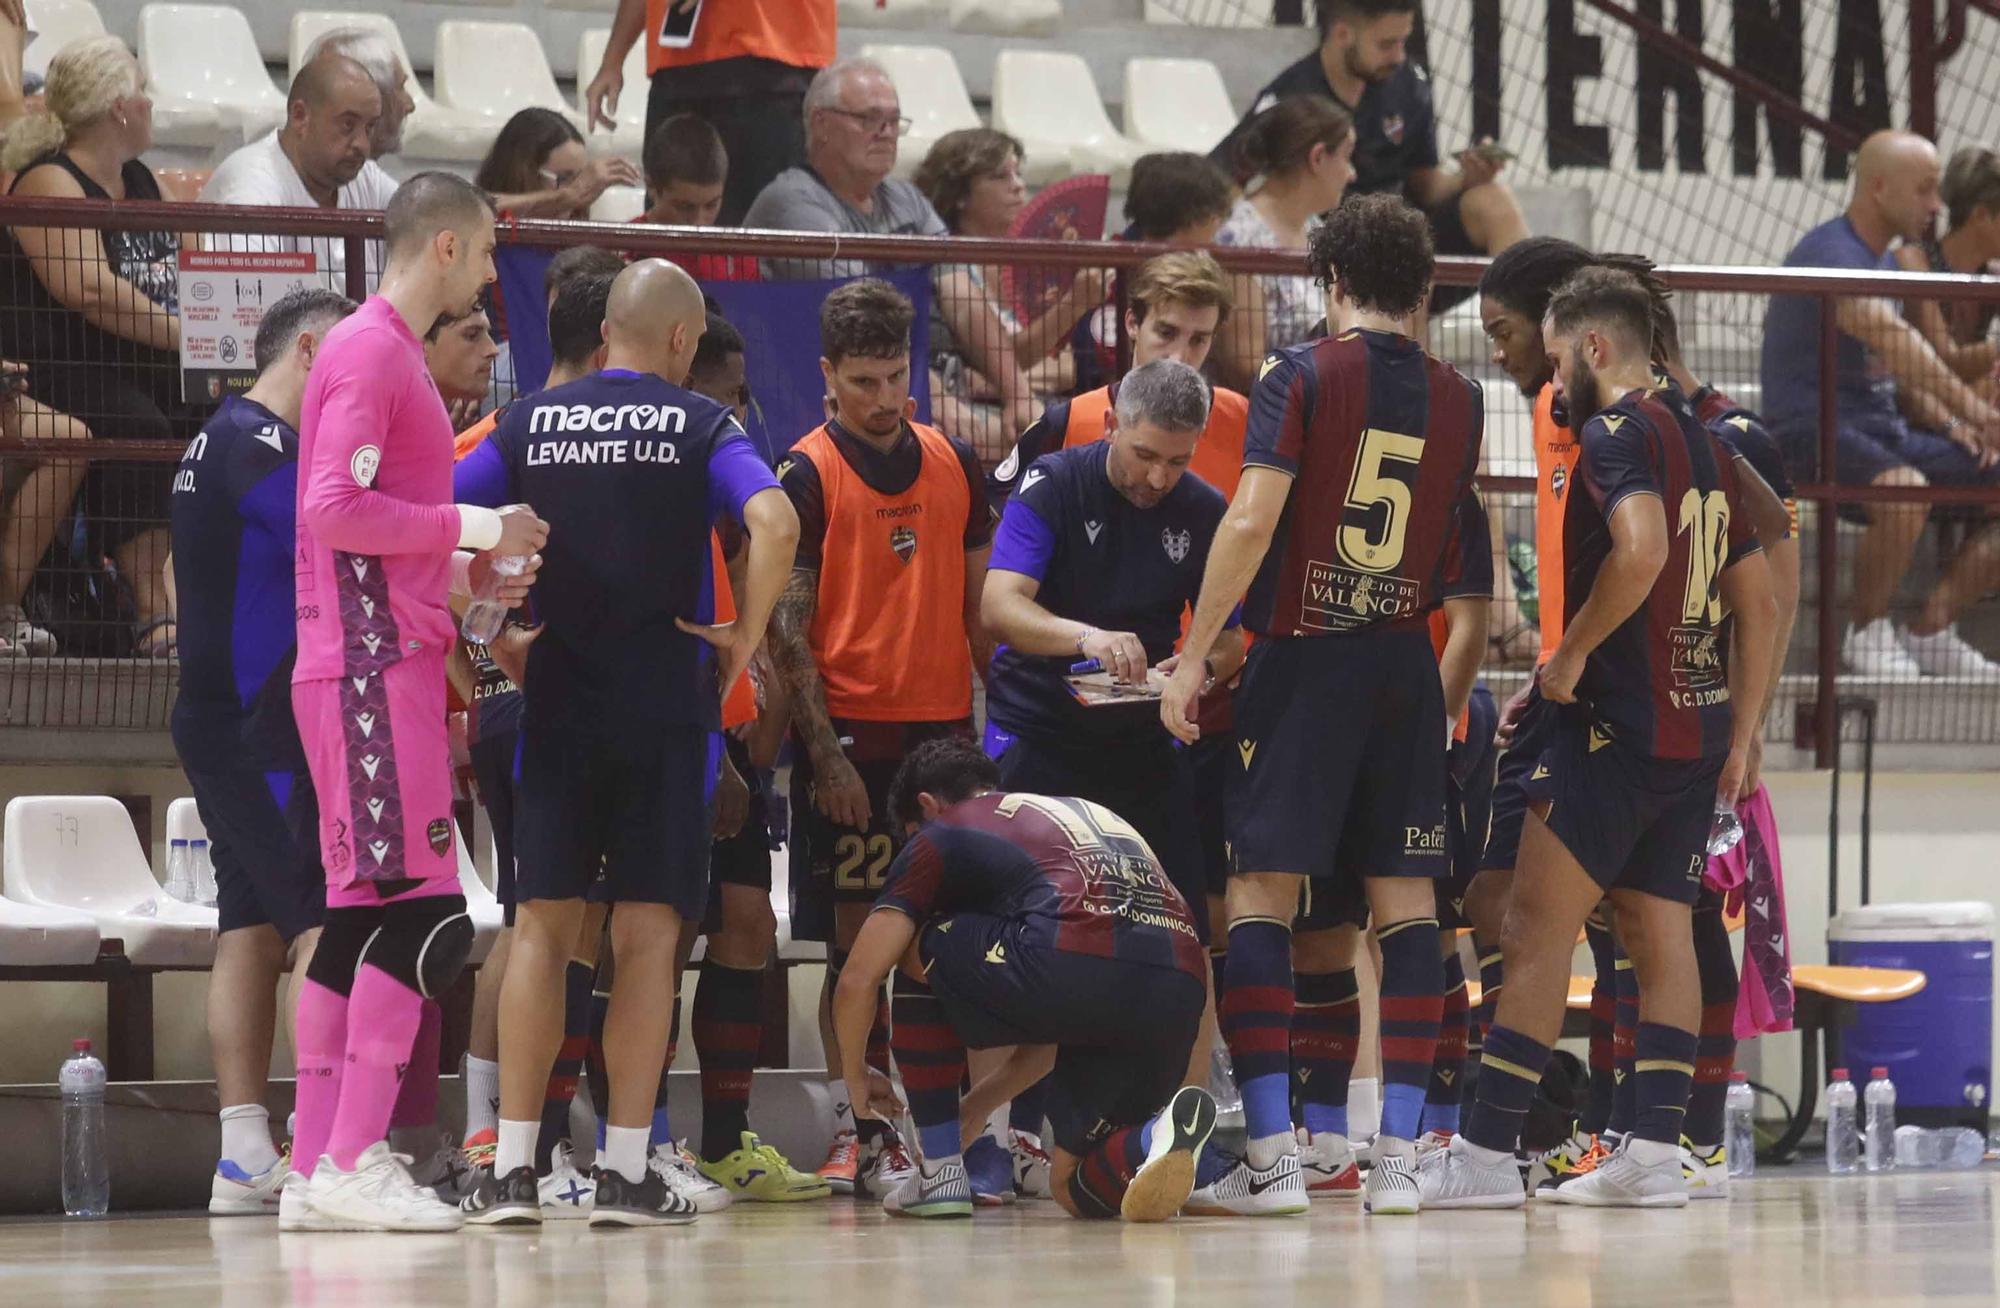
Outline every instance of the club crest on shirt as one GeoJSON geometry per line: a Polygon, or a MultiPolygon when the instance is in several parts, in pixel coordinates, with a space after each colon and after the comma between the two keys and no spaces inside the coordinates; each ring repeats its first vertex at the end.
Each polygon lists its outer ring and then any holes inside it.
{"type": "Polygon", "coordinates": [[[451,849],[451,837],[450,824],[446,819],[440,818],[429,823],[427,829],[428,844],[439,857],[443,857],[451,849]]]}
{"type": "Polygon", "coordinates": [[[1178,564],[1185,560],[1191,547],[1192,540],[1190,531],[1184,528],[1178,531],[1169,528],[1162,531],[1163,548],[1172,562],[1178,564]]]}
{"type": "Polygon", "coordinates": [[[1400,144],[1403,138],[1405,130],[1405,119],[1400,115],[1385,115],[1381,124],[1383,133],[1392,143],[1400,144]]]}
{"type": "Polygon", "coordinates": [[[1567,484],[1567,469],[1558,463],[1551,471],[1551,490],[1553,495],[1559,502],[1562,498],[1567,484]]]}
{"type": "Polygon", "coordinates": [[[901,562],[907,565],[913,557],[917,547],[917,538],[915,530],[907,526],[897,526],[890,531],[890,546],[901,562]]]}

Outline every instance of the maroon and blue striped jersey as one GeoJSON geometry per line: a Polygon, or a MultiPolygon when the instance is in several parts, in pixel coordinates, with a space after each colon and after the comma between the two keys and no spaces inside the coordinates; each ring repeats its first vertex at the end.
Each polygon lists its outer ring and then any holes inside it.
{"type": "Polygon", "coordinates": [[[1669,555],[1645,602],[1589,655],[1575,693],[1591,710],[1592,741],[1615,740],[1643,754],[1666,759],[1716,758],[1728,754],[1732,721],[1720,581],[1723,571],[1762,548],[1744,508],[1733,451],[1702,423],[1680,390],[1631,391],[1584,423],[1577,473],[1588,494],[1570,497],[1564,517],[1565,630],[1583,606],[1613,545],[1609,523],[1622,502],[1634,495],[1651,495],[1662,501],[1669,535],[1669,555]]]}
{"type": "Polygon", "coordinates": [[[1475,383],[1406,337],[1360,329],[1286,349],[1268,360],[1254,390],[1243,466],[1272,468],[1295,478],[1288,502],[1244,605],[1245,626],[1261,637],[1348,635],[1415,627],[1438,605],[1464,567],[1466,548],[1489,549],[1486,541],[1462,542],[1459,533],[1472,521],[1484,522],[1473,487],[1483,431],[1483,396],[1475,383]]]}
{"type": "Polygon", "coordinates": [[[1083,799],[997,792],[976,796],[943,812],[911,838],[893,862],[875,907],[899,910],[922,924],[963,910],[1019,920],[1024,942],[1061,951],[1180,970],[1199,977],[1208,964],[1189,908],[1140,834],[1109,809],[1083,799]]]}

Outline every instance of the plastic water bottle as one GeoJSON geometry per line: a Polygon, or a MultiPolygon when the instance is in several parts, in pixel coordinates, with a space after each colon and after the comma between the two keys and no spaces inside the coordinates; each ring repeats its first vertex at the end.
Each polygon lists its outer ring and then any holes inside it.
{"type": "Polygon", "coordinates": [[[190,860],[192,865],[194,890],[193,901],[202,905],[212,907],[217,904],[218,896],[214,868],[211,860],[209,840],[195,839],[190,842],[190,860]]]}
{"type": "Polygon", "coordinates": [[[166,894],[172,899],[184,902],[194,902],[196,891],[191,849],[189,840],[176,838],[171,840],[167,869],[166,894]]]}
{"type": "Polygon", "coordinates": [[[1851,1174],[1857,1171],[1859,1148],[1857,1112],[1857,1095],[1846,1068],[1833,1068],[1832,1079],[1827,1087],[1825,1119],[1827,1168],[1830,1174],[1851,1174]]]}
{"type": "Polygon", "coordinates": [[[93,1054],[90,1040],[81,1037],[73,1042],[73,1055],[63,1063],[58,1075],[63,1103],[62,1172],[62,1195],[65,1214],[74,1217],[100,1217],[108,1211],[109,1185],[104,1118],[106,1069],[93,1054]]]}
{"type": "Polygon", "coordinates": [[[1863,1141],[1865,1166],[1869,1173],[1887,1171],[1896,1166],[1895,1143],[1897,1132],[1895,1117],[1895,1091],[1886,1067],[1878,1066],[1871,1069],[1871,1077],[1864,1092],[1865,1126],[1863,1141]]]}
{"type": "Polygon", "coordinates": [[[1711,856],[1720,856],[1732,850],[1743,838],[1744,828],[1733,806],[1718,801],[1715,806],[1711,830],[1705,851],[1711,856]]]}
{"type": "Polygon", "coordinates": [[[1906,1125],[1896,1129],[1894,1135],[1895,1164],[1898,1168],[1924,1170],[1962,1170],[1978,1167],[1985,1157],[1985,1142],[1978,1132],[1967,1127],[1931,1128],[1906,1125]]]}
{"type": "Polygon", "coordinates": [[[1725,1152],[1728,1174],[1732,1179],[1754,1177],[1756,1158],[1756,1142],[1754,1126],[1754,1092],[1743,1071],[1733,1071],[1725,1097],[1725,1152]]]}
{"type": "Polygon", "coordinates": [[[526,556],[500,555],[492,559],[488,575],[479,587],[462,620],[461,632],[465,639],[479,645],[489,644],[500,633],[508,611],[507,606],[497,598],[502,580],[520,575],[526,571],[529,561],[526,556]]]}

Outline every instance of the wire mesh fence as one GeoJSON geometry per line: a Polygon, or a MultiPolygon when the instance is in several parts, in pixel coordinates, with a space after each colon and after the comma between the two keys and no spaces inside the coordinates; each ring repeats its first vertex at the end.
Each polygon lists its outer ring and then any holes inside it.
{"type": "MultiPolygon", "coordinates": [[[[1882,742],[2000,744],[2000,675],[1983,666],[1947,675],[1895,676],[1855,660],[1847,646],[1859,590],[1876,587],[1893,630],[1933,629],[1940,615],[1983,658],[2000,658],[1999,473],[1979,468],[1969,449],[2000,439],[1994,392],[1990,307],[2000,306],[2000,284],[1967,278],[1669,268],[1686,374],[1768,417],[1796,490],[1803,596],[1769,733],[1772,741],[1814,741],[1834,692],[1880,696],[1882,742]],[[1926,386],[1906,385],[1910,451],[1974,466],[1957,484],[1923,491],[1855,478],[1849,371],[1832,354],[1845,309],[1822,321],[1821,301],[1880,306],[1901,348],[1947,361],[1926,386]],[[1766,331],[1777,287],[1812,307],[1811,321],[1766,331]],[[1911,525],[1886,555],[1883,523],[1911,525]],[[1941,304],[1944,338],[1921,309],[1941,304]]],[[[990,470],[1046,407],[1112,383],[1139,357],[1207,349],[1207,371],[1221,387],[1252,389],[1266,350],[1291,343],[1297,328],[1273,314],[1274,283],[1304,278],[1297,251],[1213,250],[1235,323],[1198,342],[1148,328],[1149,263],[1188,251],[1121,242],[819,236],[524,221],[502,230],[500,290],[506,306],[462,333],[435,333],[432,370],[462,426],[538,385],[536,335],[545,359],[546,268],[555,252],[597,242],[618,257],[660,255],[712,273],[703,286],[744,338],[752,429],[775,455],[824,420],[817,320],[828,272],[886,276],[915,304],[918,414],[970,445],[990,470]]],[[[0,713],[9,726],[115,728],[161,725],[172,688],[172,609],[164,578],[167,508],[183,443],[215,407],[205,391],[189,392],[174,354],[108,353],[66,391],[45,382],[72,362],[60,352],[61,298],[24,305],[16,282],[2,356],[23,367],[23,387],[0,410],[5,507],[0,516],[0,634],[11,656],[0,662],[0,713]],[[19,331],[33,312],[51,320],[19,331]]],[[[1487,674],[1499,691],[1521,684],[1541,649],[1535,518],[1538,375],[1512,376],[1495,361],[1474,300],[1423,325],[1427,345],[1480,383],[1487,407],[1482,481],[1492,517],[1497,587],[1487,674]]],[[[282,230],[289,215],[193,208],[82,210],[5,201],[0,210],[9,228],[176,229],[205,244],[257,224],[282,230]]],[[[354,252],[379,233],[379,217],[316,215],[314,235],[354,252]]],[[[1874,356],[1875,381],[1930,375],[1893,353],[1874,356]]],[[[1441,259],[1439,281],[1476,282],[1481,264],[1441,259]]]]}

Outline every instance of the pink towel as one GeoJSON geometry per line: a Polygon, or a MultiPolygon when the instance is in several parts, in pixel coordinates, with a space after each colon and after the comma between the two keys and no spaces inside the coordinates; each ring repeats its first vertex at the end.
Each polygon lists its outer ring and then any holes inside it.
{"type": "Polygon", "coordinates": [[[1704,883],[1726,896],[1726,911],[1743,914],[1745,942],[1734,1032],[1739,1040],[1793,1029],[1794,993],[1777,824],[1766,790],[1761,784],[1753,794],[1738,802],[1737,813],[1745,828],[1744,838],[1728,853],[1708,859],[1704,883]]]}

